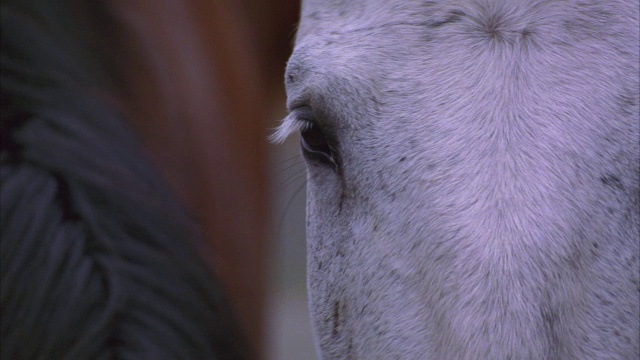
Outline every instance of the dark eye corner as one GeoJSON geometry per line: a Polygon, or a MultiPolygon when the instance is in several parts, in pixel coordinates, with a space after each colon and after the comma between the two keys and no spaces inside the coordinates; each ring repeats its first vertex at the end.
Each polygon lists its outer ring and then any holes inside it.
{"type": "Polygon", "coordinates": [[[304,157],[309,161],[323,165],[332,167],[337,171],[339,163],[336,150],[331,137],[327,135],[326,131],[322,128],[317,119],[312,108],[308,106],[300,106],[291,111],[295,116],[296,120],[300,123],[299,127],[301,136],[301,146],[304,157]]]}

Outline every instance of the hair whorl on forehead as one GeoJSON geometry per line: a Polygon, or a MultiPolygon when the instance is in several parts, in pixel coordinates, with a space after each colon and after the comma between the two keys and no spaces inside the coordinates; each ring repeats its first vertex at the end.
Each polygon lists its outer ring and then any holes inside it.
{"type": "Polygon", "coordinates": [[[2,4],[1,143],[1,268],[1,353],[3,359],[240,359],[239,346],[226,303],[203,260],[194,255],[195,238],[189,229],[189,221],[143,155],[127,125],[115,111],[100,100],[90,80],[99,78],[100,74],[83,71],[91,67],[82,44],[73,42],[68,26],[67,8],[61,3],[40,1],[14,5],[2,4]]]}

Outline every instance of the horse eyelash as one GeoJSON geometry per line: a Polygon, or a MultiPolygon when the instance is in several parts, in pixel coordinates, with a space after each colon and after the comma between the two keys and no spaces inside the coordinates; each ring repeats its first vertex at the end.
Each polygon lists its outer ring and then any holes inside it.
{"type": "Polygon", "coordinates": [[[312,126],[311,122],[299,119],[294,113],[291,113],[281,121],[281,123],[269,137],[269,141],[275,144],[281,144],[292,134],[296,132],[301,132],[307,130],[312,126]]]}

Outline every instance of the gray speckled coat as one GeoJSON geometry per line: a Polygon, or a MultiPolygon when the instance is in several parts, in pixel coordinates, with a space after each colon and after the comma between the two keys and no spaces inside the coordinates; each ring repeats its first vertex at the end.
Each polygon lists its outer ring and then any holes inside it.
{"type": "Polygon", "coordinates": [[[290,114],[273,137],[280,140],[300,129],[308,170],[308,277],[310,308],[320,352],[325,359],[639,359],[640,126],[639,113],[639,1],[554,1],[482,0],[418,1],[304,0],[302,18],[286,76],[290,114]]]}

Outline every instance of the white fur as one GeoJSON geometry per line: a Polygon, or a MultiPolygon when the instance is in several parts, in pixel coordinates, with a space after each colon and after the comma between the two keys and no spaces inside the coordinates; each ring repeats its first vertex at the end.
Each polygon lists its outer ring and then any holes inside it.
{"type": "MultiPolygon", "coordinates": [[[[288,107],[311,106],[318,123],[336,133],[340,169],[308,161],[308,270],[311,314],[323,359],[635,359],[639,358],[640,158],[638,1],[421,1],[305,0],[296,45],[287,70],[288,107]]],[[[274,139],[281,140],[300,127],[293,115],[284,120],[274,139]]]]}

